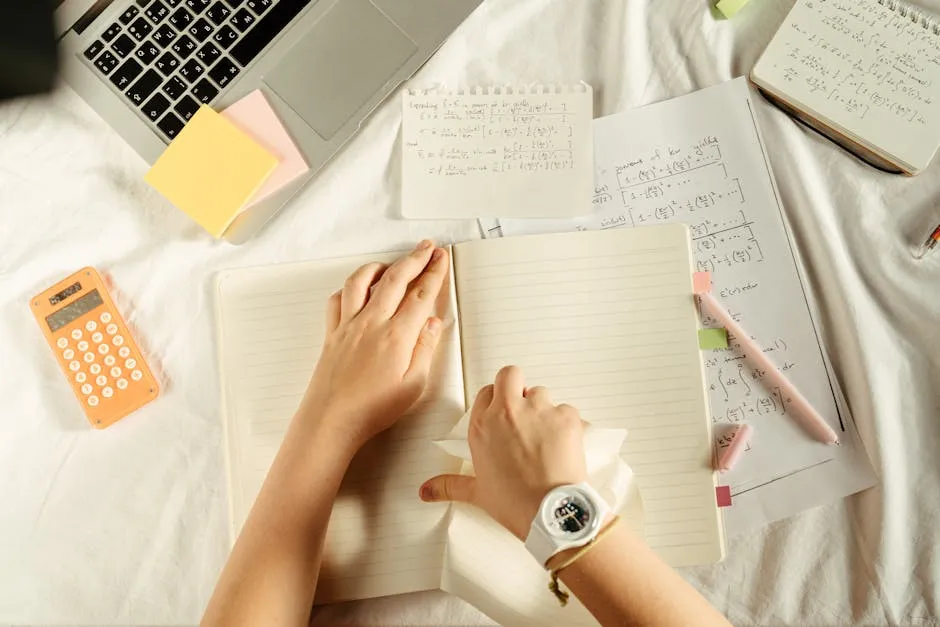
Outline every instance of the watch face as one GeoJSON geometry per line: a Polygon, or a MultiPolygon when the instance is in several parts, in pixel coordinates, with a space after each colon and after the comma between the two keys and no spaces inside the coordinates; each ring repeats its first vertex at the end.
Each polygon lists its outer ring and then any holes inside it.
{"type": "Polygon", "coordinates": [[[594,506],[580,491],[572,489],[559,489],[545,505],[543,512],[543,520],[550,533],[555,536],[575,539],[588,533],[596,526],[596,511],[594,506]]]}

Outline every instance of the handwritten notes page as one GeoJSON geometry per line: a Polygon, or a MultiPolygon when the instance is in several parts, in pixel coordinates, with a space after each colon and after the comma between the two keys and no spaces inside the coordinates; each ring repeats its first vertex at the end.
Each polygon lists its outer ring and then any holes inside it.
{"type": "MultiPolygon", "coordinates": [[[[731,484],[735,506],[724,510],[728,534],[741,532],[873,485],[875,477],[850,417],[839,409],[834,398],[835,385],[824,360],[784,226],[776,192],[755,121],[746,80],[741,78],[685,96],[595,121],[595,214],[576,221],[499,220],[503,235],[565,230],[610,229],[679,222],[689,224],[696,268],[712,272],[713,292],[801,392],[841,435],[842,447],[830,447],[812,441],[788,414],[787,396],[777,389],[767,389],[733,336],[728,349],[704,353],[710,404],[718,450],[728,446],[727,434],[736,423],[748,422],[756,428],[747,452],[733,471],[722,475],[722,483],[731,484]]],[[[719,326],[706,318],[706,326],[719,326]]]]}
{"type": "Polygon", "coordinates": [[[409,90],[403,96],[403,119],[402,214],[407,218],[476,218],[481,216],[550,217],[571,217],[589,213],[591,206],[587,202],[592,184],[592,90],[587,84],[567,88],[495,89],[448,93],[409,90]]]}
{"type": "MultiPolygon", "coordinates": [[[[698,319],[693,301],[688,231],[682,224],[648,229],[485,240],[461,244],[454,248],[466,392],[470,399],[507,363],[523,367],[529,385],[547,385],[555,401],[576,404],[585,419],[599,426],[628,429],[624,458],[635,473],[643,502],[647,542],[674,566],[716,562],[723,556],[723,538],[715,501],[711,435],[697,336],[698,319]]],[[[449,563],[458,572],[473,572],[474,564],[449,563]]]]}
{"type": "Polygon", "coordinates": [[[755,82],[775,95],[820,118],[839,131],[894,161],[903,162],[905,170],[916,172],[926,167],[940,144],[940,26],[914,9],[893,0],[798,0],[751,74],[755,82]]]}
{"type": "MultiPolygon", "coordinates": [[[[317,589],[318,604],[439,588],[446,533],[446,505],[431,505],[418,501],[418,488],[425,479],[438,473],[458,471],[460,465],[431,442],[447,434],[465,410],[459,343],[455,327],[453,293],[451,289],[441,299],[439,315],[448,323],[437,358],[431,388],[417,410],[363,448],[347,473],[333,510],[326,542],[327,550],[317,589]]],[[[298,406],[322,347],[326,300],[355,268],[369,261],[390,261],[398,255],[374,256],[272,266],[223,272],[218,279],[220,356],[223,373],[224,408],[234,539],[246,518],[282,440],[289,421],[298,406]]]]}

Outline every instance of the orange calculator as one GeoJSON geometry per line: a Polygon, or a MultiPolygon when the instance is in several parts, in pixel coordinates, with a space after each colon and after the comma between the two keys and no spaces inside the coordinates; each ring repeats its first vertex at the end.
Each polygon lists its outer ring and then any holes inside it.
{"type": "Polygon", "coordinates": [[[89,421],[94,428],[105,428],[157,397],[160,393],[158,384],[112,300],[99,274],[94,268],[86,267],[34,297],[31,302],[32,311],[89,421]]]}

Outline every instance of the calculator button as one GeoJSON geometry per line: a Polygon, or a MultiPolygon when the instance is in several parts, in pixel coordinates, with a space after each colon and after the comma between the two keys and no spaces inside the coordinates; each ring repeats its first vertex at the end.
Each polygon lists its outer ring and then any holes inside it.
{"type": "Polygon", "coordinates": [[[81,340],[83,341],[78,342],[77,347],[77,349],[81,352],[87,351],[89,345],[87,341],[81,340]]]}
{"type": "Polygon", "coordinates": [[[102,396],[105,398],[111,398],[113,395],[113,389],[109,386],[105,386],[101,391],[102,396]]]}
{"type": "Polygon", "coordinates": [[[76,340],[78,340],[82,338],[82,333],[80,329],[74,329],[71,333],[71,337],[76,340]]]}
{"type": "Polygon", "coordinates": [[[94,407],[98,405],[99,401],[98,397],[94,395],[87,397],[87,402],[89,406],[94,407]]]}
{"type": "Polygon", "coordinates": [[[95,381],[96,383],[99,387],[103,387],[107,382],[107,377],[104,375],[100,375],[98,376],[97,376],[95,381]]]}
{"type": "Polygon", "coordinates": [[[125,367],[130,370],[135,368],[137,364],[136,360],[132,358],[128,358],[125,362],[125,367]]]}
{"type": "Polygon", "coordinates": [[[77,372],[75,375],[75,381],[80,384],[84,384],[87,379],[87,375],[83,372],[77,372]]]}
{"type": "Polygon", "coordinates": [[[110,376],[113,378],[117,379],[121,375],[122,371],[119,367],[116,366],[111,368],[110,372],[110,376]]]}
{"type": "Polygon", "coordinates": [[[88,352],[84,354],[83,358],[86,363],[91,363],[95,361],[95,357],[94,353],[90,352],[88,352]]]}
{"type": "Polygon", "coordinates": [[[105,312],[100,315],[100,320],[103,324],[107,324],[111,322],[112,318],[111,314],[109,312],[105,312]]]}
{"type": "Polygon", "coordinates": [[[112,323],[107,325],[106,330],[106,331],[109,335],[113,335],[117,332],[118,328],[116,324],[112,323]]]}
{"type": "Polygon", "coordinates": [[[123,336],[119,335],[117,335],[113,337],[112,342],[115,346],[121,346],[124,344],[124,340],[123,336]]]}
{"type": "Polygon", "coordinates": [[[130,348],[126,346],[122,346],[118,352],[118,353],[121,358],[125,358],[129,356],[130,352],[130,348]]]}
{"type": "Polygon", "coordinates": [[[64,348],[68,345],[68,341],[66,338],[62,337],[57,340],[57,346],[60,348],[64,348]]]}
{"type": "Polygon", "coordinates": [[[86,323],[85,328],[87,330],[90,332],[95,331],[97,328],[97,323],[94,321],[90,321],[86,323]]]}
{"type": "Polygon", "coordinates": [[[88,395],[92,393],[93,389],[94,389],[92,385],[88,383],[86,383],[81,386],[81,392],[86,395],[88,395]]]}
{"type": "Polygon", "coordinates": [[[107,355],[104,359],[104,364],[109,367],[114,366],[116,362],[116,358],[112,355],[107,355]]]}
{"type": "Polygon", "coordinates": [[[110,348],[108,344],[101,343],[98,347],[98,352],[103,355],[105,355],[109,352],[110,348]]]}
{"type": "Polygon", "coordinates": [[[119,378],[116,383],[116,387],[120,390],[122,390],[126,389],[128,385],[128,381],[123,378],[119,378]]]}
{"type": "Polygon", "coordinates": [[[103,334],[100,332],[95,332],[91,337],[92,341],[96,343],[101,343],[103,339],[103,334]]]}
{"type": "Polygon", "coordinates": [[[80,369],[81,365],[78,361],[74,360],[70,362],[68,367],[71,371],[76,372],[80,369]]]}
{"type": "Polygon", "coordinates": [[[142,372],[139,370],[134,370],[131,374],[131,378],[132,380],[137,381],[141,380],[143,376],[142,372]]]}
{"type": "Polygon", "coordinates": [[[63,351],[63,358],[67,360],[71,360],[74,358],[75,354],[74,350],[69,348],[63,351]]]}
{"type": "Polygon", "coordinates": [[[93,363],[89,368],[90,373],[93,375],[98,375],[101,371],[101,365],[96,363],[93,363]]]}

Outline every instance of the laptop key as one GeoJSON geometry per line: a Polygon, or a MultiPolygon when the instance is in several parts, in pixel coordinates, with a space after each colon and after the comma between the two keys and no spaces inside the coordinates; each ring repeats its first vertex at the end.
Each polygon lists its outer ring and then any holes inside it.
{"type": "Polygon", "coordinates": [[[186,124],[171,112],[166,114],[157,124],[158,128],[171,140],[175,138],[186,124]]]}
{"type": "Polygon", "coordinates": [[[241,9],[234,15],[230,21],[239,31],[243,32],[249,28],[257,19],[254,15],[246,9],[241,9]]]}
{"type": "Polygon", "coordinates": [[[174,8],[182,2],[182,0],[165,0],[166,4],[171,8],[174,8]]]}
{"type": "Polygon", "coordinates": [[[158,92],[151,97],[143,106],[141,109],[146,117],[148,117],[152,122],[156,122],[170,106],[170,103],[164,95],[158,92]]]}
{"type": "Polygon", "coordinates": [[[243,0],[225,0],[229,6],[231,6],[233,9],[238,7],[245,1],[243,0]]]}
{"type": "Polygon", "coordinates": [[[106,51],[96,60],[95,65],[103,74],[107,75],[118,65],[119,61],[116,57],[109,52],[106,51]]]}
{"type": "Polygon", "coordinates": [[[148,65],[157,57],[160,52],[160,50],[153,42],[147,41],[138,48],[135,53],[135,57],[144,65],[148,65]]]}
{"type": "Polygon", "coordinates": [[[169,96],[171,100],[175,100],[186,92],[187,86],[179,77],[173,76],[162,87],[162,91],[169,96]]]}
{"type": "Polygon", "coordinates": [[[231,10],[220,1],[218,1],[210,7],[205,15],[216,25],[220,25],[231,14],[231,10]]]}
{"type": "Polygon", "coordinates": [[[209,104],[214,97],[218,94],[218,90],[204,77],[200,82],[195,85],[191,90],[191,94],[196,97],[197,100],[203,104],[209,104]]]}
{"type": "Polygon", "coordinates": [[[128,27],[128,31],[137,41],[141,41],[152,29],[151,24],[143,17],[139,17],[128,27]]]}
{"type": "Polygon", "coordinates": [[[158,24],[169,14],[169,9],[159,0],[155,0],[146,10],[146,14],[154,24],[158,24]]]}
{"type": "Polygon", "coordinates": [[[192,54],[196,47],[196,44],[186,35],[182,35],[177,42],[173,44],[172,49],[182,59],[188,58],[190,54],[192,54]]]}
{"type": "Polygon", "coordinates": [[[157,29],[151,37],[157,43],[164,48],[172,42],[177,36],[177,34],[169,24],[163,24],[157,29]]]}
{"type": "Polygon", "coordinates": [[[211,35],[214,29],[210,23],[204,19],[200,18],[194,24],[189,27],[188,31],[194,38],[200,42],[202,42],[211,35]]]}
{"type": "Polygon", "coordinates": [[[125,57],[133,51],[137,44],[138,43],[126,34],[122,34],[112,43],[112,47],[121,57],[125,57]]]}
{"type": "Polygon", "coordinates": [[[139,11],[137,7],[132,5],[126,9],[124,13],[119,17],[119,20],[122,24],[127,25],[138,15],[139,11]]]}
{"type": "Polygon", "coordinates": [[[194,13],[199,14],[210,4],[211,0],[186,0],[186,4],[194,13]]]}
{"type": "Polygon", "coordinates": [[[254,28],[244,35],[241,40],[230,50],[231,56],[243,67],[249,64],[312,0],[281,0],[274,5],[273,9],[261,18],[254,28]]]}
{"type": "Polygon", "coordinates": [[[101,37],[105,42],[109,42],[115,38],[121,30],[121,25],[115,22],[108,27],[101,36],[101,37]]]}
{"type": "Polygon", "coordinates": [[[194,59],[192,59],[185,64],[184,64],[180,70],[179,74],[185,78],[191,84],[204,73],[204,68],[194,59]]]}
{"type": "Polygon", "coordinates": [[[96,56],[100,53],[104,46],[102,42],[96,40],[85,50],[83,54],[89,61],[93,61],[96,56]]]}
{"type": "Polygon", "coordinates": [[[218,48],[211,42],[207,42],[197,53],[197,57],[207,66],[211,66],[214,62],[221,54],[218,48]]]}
{"type": "Polygon", "coordinates": [[[226,49],[232,45],[237,40],[238,35],[232,28],[227,25],[224,25],[216,32],[213,38],[222,48],[226,49]]]}
{"type": "Polygon", "coordinates": [[[209,72],[209,76],[221,87],[225,87],[239,73],[239,69],[232,61],[227,58],[222,58],[209,72]]]}
{"type": "Polygon", "coordinates": [[[180,61],[169,52],[165,52],[155,64],[155,66],[164,76],[168,76],[173,73],[180,63],[180,61]]]}
{"type": "Polygon", "coordinates": [[[154,91],[158,88],[162,80],[161,77],[155,70],[150,69],[127,90],[125,94],[135,105],[140,106],[150,95],[154,91]]]}
{"type": "Polygon", "coordinates": [[[113,84],[122,89],[130,84],[133,80],[137,78],[143,70],[143,66],[138,63],[134,58],[129,58],[111,75],[110,79],[113,84]]]}
{"type": "Polygon", "coordinates": [[[183,7],[179,7],[169,18],[169,22],[179,30],[184,30],[191,22],[193,18],[191,13],[183,7]]]}
{"type": "Polygon", "coordinates": [[[259,16],[272,6],[274,0],[248,0],[247,5],[250,8],[259,16]]]}
{"type": "Polygon", "coordinates": [[[186,122],[198,111],[200,104],[190,96],[186,95],[175,105],[174,109],[186,122]]]}

